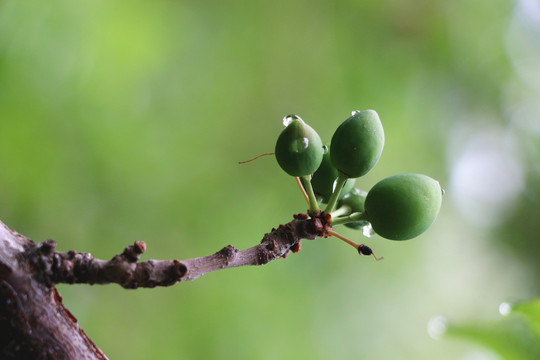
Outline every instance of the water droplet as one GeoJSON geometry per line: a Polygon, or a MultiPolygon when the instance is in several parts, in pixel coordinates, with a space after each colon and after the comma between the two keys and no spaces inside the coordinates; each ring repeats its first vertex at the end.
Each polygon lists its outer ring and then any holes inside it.
{"type": "Polygon", "coordinates": [[[444,188],[441,187],[441,192],[442,196],[444,196],[446,192],[444,188]]]}
{"type": "Polygon", "coordinates": [[[434,316],[428,321],[427,328],[428,335],[432,338],[437,340],[438,339],[444,334],[447,328],[447,322],[446,318],[440,315],[435,315],[437,316],[434,316]]]}
{"type": "Polygon", "coordinates": [[[329,147],[327,145],[323,145],[323,154],[327,154],[329,150],[329,147]]]}
{"type": "Polygon", "coordinates": [[[362,227],[362,231],[363,235],[364,236],[369,238],[375,236],[376,234],[372,228],[371,223],[367,223],[366,225],[362,227]]]}
{"type": "Polygon", "coordinates": [[[303,120],[297,115],[293,114],[289,114],[283,118],[283,125],[286,127],[291,124],[293,120],[299,120],[303,122],[303,120]]]}
{"type": "Polygon", "coordinates": [[[500,314],[504,316],[508,316],[511,312],[512,310],[512,306],[510,303],[506,302],[502,302],[499,306],[499,308],[498,309],[500,314]]]}
{"type": "Polygon", "coordinates": [[[354,116],[361,112],[360,110],[355,110],[351,112],[351,115],[354,116]]]}

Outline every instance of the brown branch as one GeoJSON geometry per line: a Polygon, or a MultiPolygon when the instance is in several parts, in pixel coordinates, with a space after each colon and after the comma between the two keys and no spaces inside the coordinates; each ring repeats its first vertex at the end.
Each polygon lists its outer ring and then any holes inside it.
{"type": "Polygon", "coordinates": [[[181,281],[190,281],[210,272],[229,268],[252,265],[262,265],[279,258],[286,257],[291,249],[294,251],[299,248],[301,239],[314,239],[318,236],[324,236],[329,223],[325,216],[318,213],[310,218],[306,214],[295,215],[294,220],[271,231],[264,236],[260,244],[241,251],[230,245],[223,248],[214,254],[208,256],[184,260],[149,260],[142,262],[138,262],[140,256],[146,249],[146,244],[141,241],[136,242],[108,261],[94,258],[89,253],[63,252],[53,251],[56,245],[54,241],[50,240],[35,245],[25,252],[25,256],[28,262],[33,265],[41,282],[50,285],[61,283],[70,283],[103,284],[116,283],[125,288],[132,289],[143,287],[169,286],[181,281]]]}
{"type": "Polygon", "coordinates": [[[76,359],[108,359],[92,342],[78,325],[75,317],[63,306],[61,297],[54,287],[37,280],[35,268],[25,260],[26,253],[35,247],[35,243],[23,236],[11,230],[0,221],[0,359],[49,359],[53,360],[76,359]]]}
{"type": "Polygon", "coordinates": [[[255,265],[262,265],[279,258],[283,258],[287,257],[290,251],[297,252],[300,250],[300,239],[307,239],[312,240],[318,237],[325,237],[327,229],[330,226],[329,217],[321,213],[317,213],[310,218],[304,214],[299,214],[294,216],[294,220],[284,225],[280,225],[277,229],[273,229],[270,233],[265,234],[260,244],[250,248],[240,251],[230,245],[224,248],[212,255],[204,257],[185,260],[180,262],[186,267],[186,272],[178,281],[191,281],[205,274],[213,271],[236,267],[255,265]]]}
{"type": "Polygon", "coordinates": [[[137,262],[147,246],[144,242],[136,242],[110,260],[95,259],[89,253],[65,252],[55,252],[56,243],[52,240],[36,243],[10,229],[0,221],[0,359],[52,359],[56,360],[71,359],[108,359],[77,324],[77,319],[63,306],[61,298],[54,285],[60,283],[117,284],[129,289],[141,287],[169,286],[181,281],[190,281],[210,272],[234,267],[265,264],[275,259],[287,257],[290,251],[298,252],[301,239],[313,239],[327,236],[330,225],[328,216],[319,212],[310,216],[303,214],[295,215],[292,221],[265,234],[260,244],[241,251],[230,245],[209,256],[184,260],[156,260],[137,262]]]}

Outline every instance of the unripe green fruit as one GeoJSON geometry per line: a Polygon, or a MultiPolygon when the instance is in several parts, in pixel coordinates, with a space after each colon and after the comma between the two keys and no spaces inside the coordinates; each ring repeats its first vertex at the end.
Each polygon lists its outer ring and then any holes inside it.
{"type": "MultiPolygon", "coordinates": [[[[326,150],[324,153],[322,161],[318,169],[313,174],[311,181],[315,194],[321,197],[323,202],[327,203],[334,190],[334,185],[338,175],[338,171],[331,163],[329,151],[329,147],[325,146],[326,150]]],[[[353,188],[356,179],[348,179],[341,192],[339,199],[340,199],[353,188]]]]}
{"type": "Polygon", "coordinates": [[[299,177],[309,175],[316,171],[322,161],[323,153],[323,147],[321,139],[315,130],[308,125],[299,117],[295,115],[289,115],[284,119],[291,122],[287,126],[281,133],[278,138],[275,149],[275,155],[278,163],[282,169],[290,175],[299,177]]]}
{"type": "Polygon", "coordinates": [[[442,190],[439,183],[428,176],[417,174],[403,174],[389,177],[379,182],[368,192],[365,202],[365,213],[375,232],[385,238],[393,240],[408,240],[421,234],[431,225],[439,213],[442,197],[442,190]]]}
{"type": "MultiPolygon", "coordinates": [[[[364,213],[365,201],[367,193],[364,191],[354,188],[344,195],[339,204],[339,206],[347,206],[351,209],[351,213],[364,213]]],[[[366,221],[354,221],[356,222],[346,223],[345,226],[355,229],[361,229],[369,223],[366,221]]]]}
{"type": "Polygon", "coordinates": [[[384,131],[378,115],[374,110],[366,110],[362,111],[356,111],[336,129],[331,141],[330,155],[333,165],[341,172],[348,177],[355,178],[362,176],[371,170],[380,158],[384,145],[384,131]]]}

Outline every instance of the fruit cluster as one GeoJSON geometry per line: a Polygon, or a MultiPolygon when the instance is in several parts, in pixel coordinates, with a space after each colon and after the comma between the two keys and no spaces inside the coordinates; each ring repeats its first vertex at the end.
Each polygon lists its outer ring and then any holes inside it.
{"type": "MultiPolygon", "coordinates": [[[[375,233],[386,239],[397,240],[405,240],[413,238],[421,234],[433,223],[439,212],[443,192],[438,182],[427,176],[418,174],[404,174],[392,176],[382,180],[370,189],[367,193],[354,187],[356,178],[363,176],[373,168],[380,158],[385,142],[384,131],[377,112],[370,110],[356,111],[337,128],[329,144],[324,145],[316,131],[295,115],[289,115],[284,118],[285,128],[279,136],[275,148],[275,155],[278,163],[284,171],[298,180],[309,204],[311,213],[318,211],[321,204],[326,204],[324,212],[332,216],[332,226],[343,224],[354,229],[365,229],[371,227],[375,233]]],[[[328,234],[344,239],[363,253],[362,245],[356,245],[333,231],[328,234]]]]}

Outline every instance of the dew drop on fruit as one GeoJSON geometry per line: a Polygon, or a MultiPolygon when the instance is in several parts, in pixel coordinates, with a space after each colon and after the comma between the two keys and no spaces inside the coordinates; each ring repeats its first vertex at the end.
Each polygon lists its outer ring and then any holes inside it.
{"type": "Polygon", "coordinates": [[[354,116],[362,111],[358,110],[355,110],[351,112],[351,115],[354,116]]]}
{"type": "Polygon", "coordinates": [[[429,336],[434,339],[438,339],[446,332],[447,326],[447,322],[446,318],[440,315],[436,315],[431,318],[428,322],[427,327],[427,331],[429,336]]]}
{"type": "Polygon", "coordinates": [[[362,227],[362,232],[363,236],[370,238],[371,237],[375,236],[376,234],[372,228],[371,224],[369,223],[366,224],[366,225],[362,227]]]}
{"type": "Polygon", "coordinates": [[[510,303],[506,302],[502,302],[499,306],[498,310],[501,315],[506,316],[510,314],[512,310],[512,306],[510,303]]]}
{"type": "Polygon", "coordinates": [[[327,145],[323,145],[323,154],[327,154],[329,150],[329,147],[327,145]]]}
{"type": "Polygon", "coordinates": [[[293,120],[299,120],[303,122],[303,120],[297,115],[293,114],[289,114],[283,118],[283,125],[286,127],[291,124],[293,120]]]}

